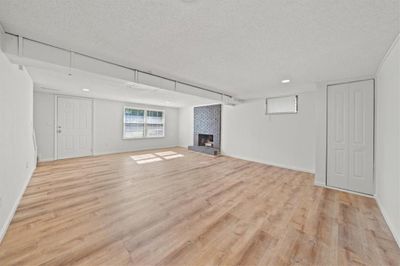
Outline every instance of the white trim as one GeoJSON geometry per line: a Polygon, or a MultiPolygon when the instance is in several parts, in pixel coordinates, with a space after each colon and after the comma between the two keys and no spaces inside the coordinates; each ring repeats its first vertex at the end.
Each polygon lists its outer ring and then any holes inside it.
{"type": "Polygon", "coordinates": [[[108,151],[96,153],[92,156],[96,157],[99,156],[117,154],[121,154],[141,152],[145,152],[157,150],[162,149],[169,149],[178,147],[180,146],[172,145],[168,145],[166,146],[152,147],[141,149],[125,151],[108,151]]]}
{"type": "Polygon", "coordinates": [[[54,136],[54,148],[53,146],[54,152],[54,160],[58,160],[58,136],[57,132],[58,116],[58,99],[59,95],[54,95],[54,128],[53,132],[54,136]]]}
{"type": "Polygon", "coordinates": [[[320,182],[318,185],[322,187],[326,187],[325,188],[334,190],[343,192],[356,195],[361,196],[367,197],[370,198],[375,198],[374,195],[372,195],[361,193],[355,191],[347,190],[335,187],[324,185],[323,186],[320,182]]]}
{"type": "Polygon", "coordinates": [[[380,201],[380,200],[377,194],[375,197],[376,201],[384,219],[390,230],[397,244],[400,249],[400,232],[397,232],[393,222],[391,220],[387,212],[380,201]]]}
{"type": "Polygon", "coordinates": [[[375,196],[373,195],[365,194],[353,191],[337,188],[335,187],[327,186],[325,183],[319,182],[315,180],[314,183],[315,186],[324,187],[322,188],[330,189],[343,192],[352,194],[360,196],[364,196],[370,198],[375,198],[375,196]]]}
{"type": "Polygon", "coordinates": [[[18,196],[17,200],[15,202],[11,212],[9,214],[6,220],[6,222],[0,230],[0,244],[6,234],[8,228],[11,223],[12,220],[18,207],[20,202],[31,179],[36,168],[37,167],[34,167],[29,177],[28,177],[23,185],[23,188],[18,196]]]}
{"type": "Polygon", "coordinates": [[[91,127],[92,125],[91,136],[91,156],[95,155],[94,154],[95,135],[94,131],[95,127],[95,111],[94,109],[95,101],[92,97],[91,100],[91,104],[92,116],[92,120],[91,127]]]}
{"type": "Polygon", "coordinates": [[[376,75],[374,76],[377,76],[380,72],[386,60],[389,56],[396,45],[400,40],[400,34],[397,35],[397,36],[390,47],[389,47],[380,63],[376,71],[376,75]]]}
{"type": "Polygon", "coordinates": [[[316,180],[314,180],[314,185],[317,186],[323,187],[326,188],[326,184],[322,182],[320,182],[316,180]]]}
{"type": "Polygon", "coordinates": [[[315,174],[315,170],[313,170],[302,168],[279,164],[272,162],[267,162],[247,157],[240,156],[230,155],[223,153],[222,154],[223,156],[235,158],[248,161],[264,164],[270,166],[272,166],[286,169],[303,172],[304,172],[316,175],[315,174]]]}
{"type": "Polygon", "coordinates": [[[44,159],[39,158],[38,162],[41,163],[42,162],[46,162],[55,161],[55,159],[53,158],[42,158],[44,159]]]}

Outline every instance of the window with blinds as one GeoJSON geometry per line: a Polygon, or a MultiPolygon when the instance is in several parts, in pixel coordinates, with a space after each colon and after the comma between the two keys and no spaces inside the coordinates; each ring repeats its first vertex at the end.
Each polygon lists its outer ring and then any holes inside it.
{"type": "Polygon", "coordinates": [[[149,110],[133,108],[129,107],[124,107],[124,113],[123,138],[129,139],[130,138],[160,137],[164,137],[164,120],[164,111],[156,110],[149,110]]]}

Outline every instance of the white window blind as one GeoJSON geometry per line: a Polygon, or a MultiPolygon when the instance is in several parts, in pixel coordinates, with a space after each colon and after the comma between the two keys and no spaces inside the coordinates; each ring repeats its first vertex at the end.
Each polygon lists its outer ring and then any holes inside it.
{"type": "Polygon", "coordinates": [[[129,138],[160,137],[164,137],[164,111],[156,110],[149,110],[133,108],[129,107],[124,107],[124,113],[123,138],[129,138]]]}

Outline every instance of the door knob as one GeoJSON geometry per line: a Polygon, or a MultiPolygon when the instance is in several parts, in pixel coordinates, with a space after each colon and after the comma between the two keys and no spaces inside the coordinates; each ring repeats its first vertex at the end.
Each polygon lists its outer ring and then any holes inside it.
{"type": "Polygon", "coordinates": [[[61,130],[57,130],[57,133],[61,133],[61,130]]]}

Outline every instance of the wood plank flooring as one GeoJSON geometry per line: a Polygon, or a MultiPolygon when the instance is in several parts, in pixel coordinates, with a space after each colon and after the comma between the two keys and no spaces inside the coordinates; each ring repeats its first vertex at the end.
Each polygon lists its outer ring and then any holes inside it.
{"type": "MultiPolygon", "coordinates": [[[[0,265],[275,265],[400,265],[400,252],[380,212],[374,199],[313,186],[313,175],[222,156],[214,157],[179,148],[72,159],[42,164],[36,170],[0,248],[0,265]],[[162,160],[138,164],[130,155],[151,154],[162,160]],[[184,156],[167,158],[153,153],[171,151],[184,156]]],[[[143,156],[148,160],[154,157],[143,156]]]]}

